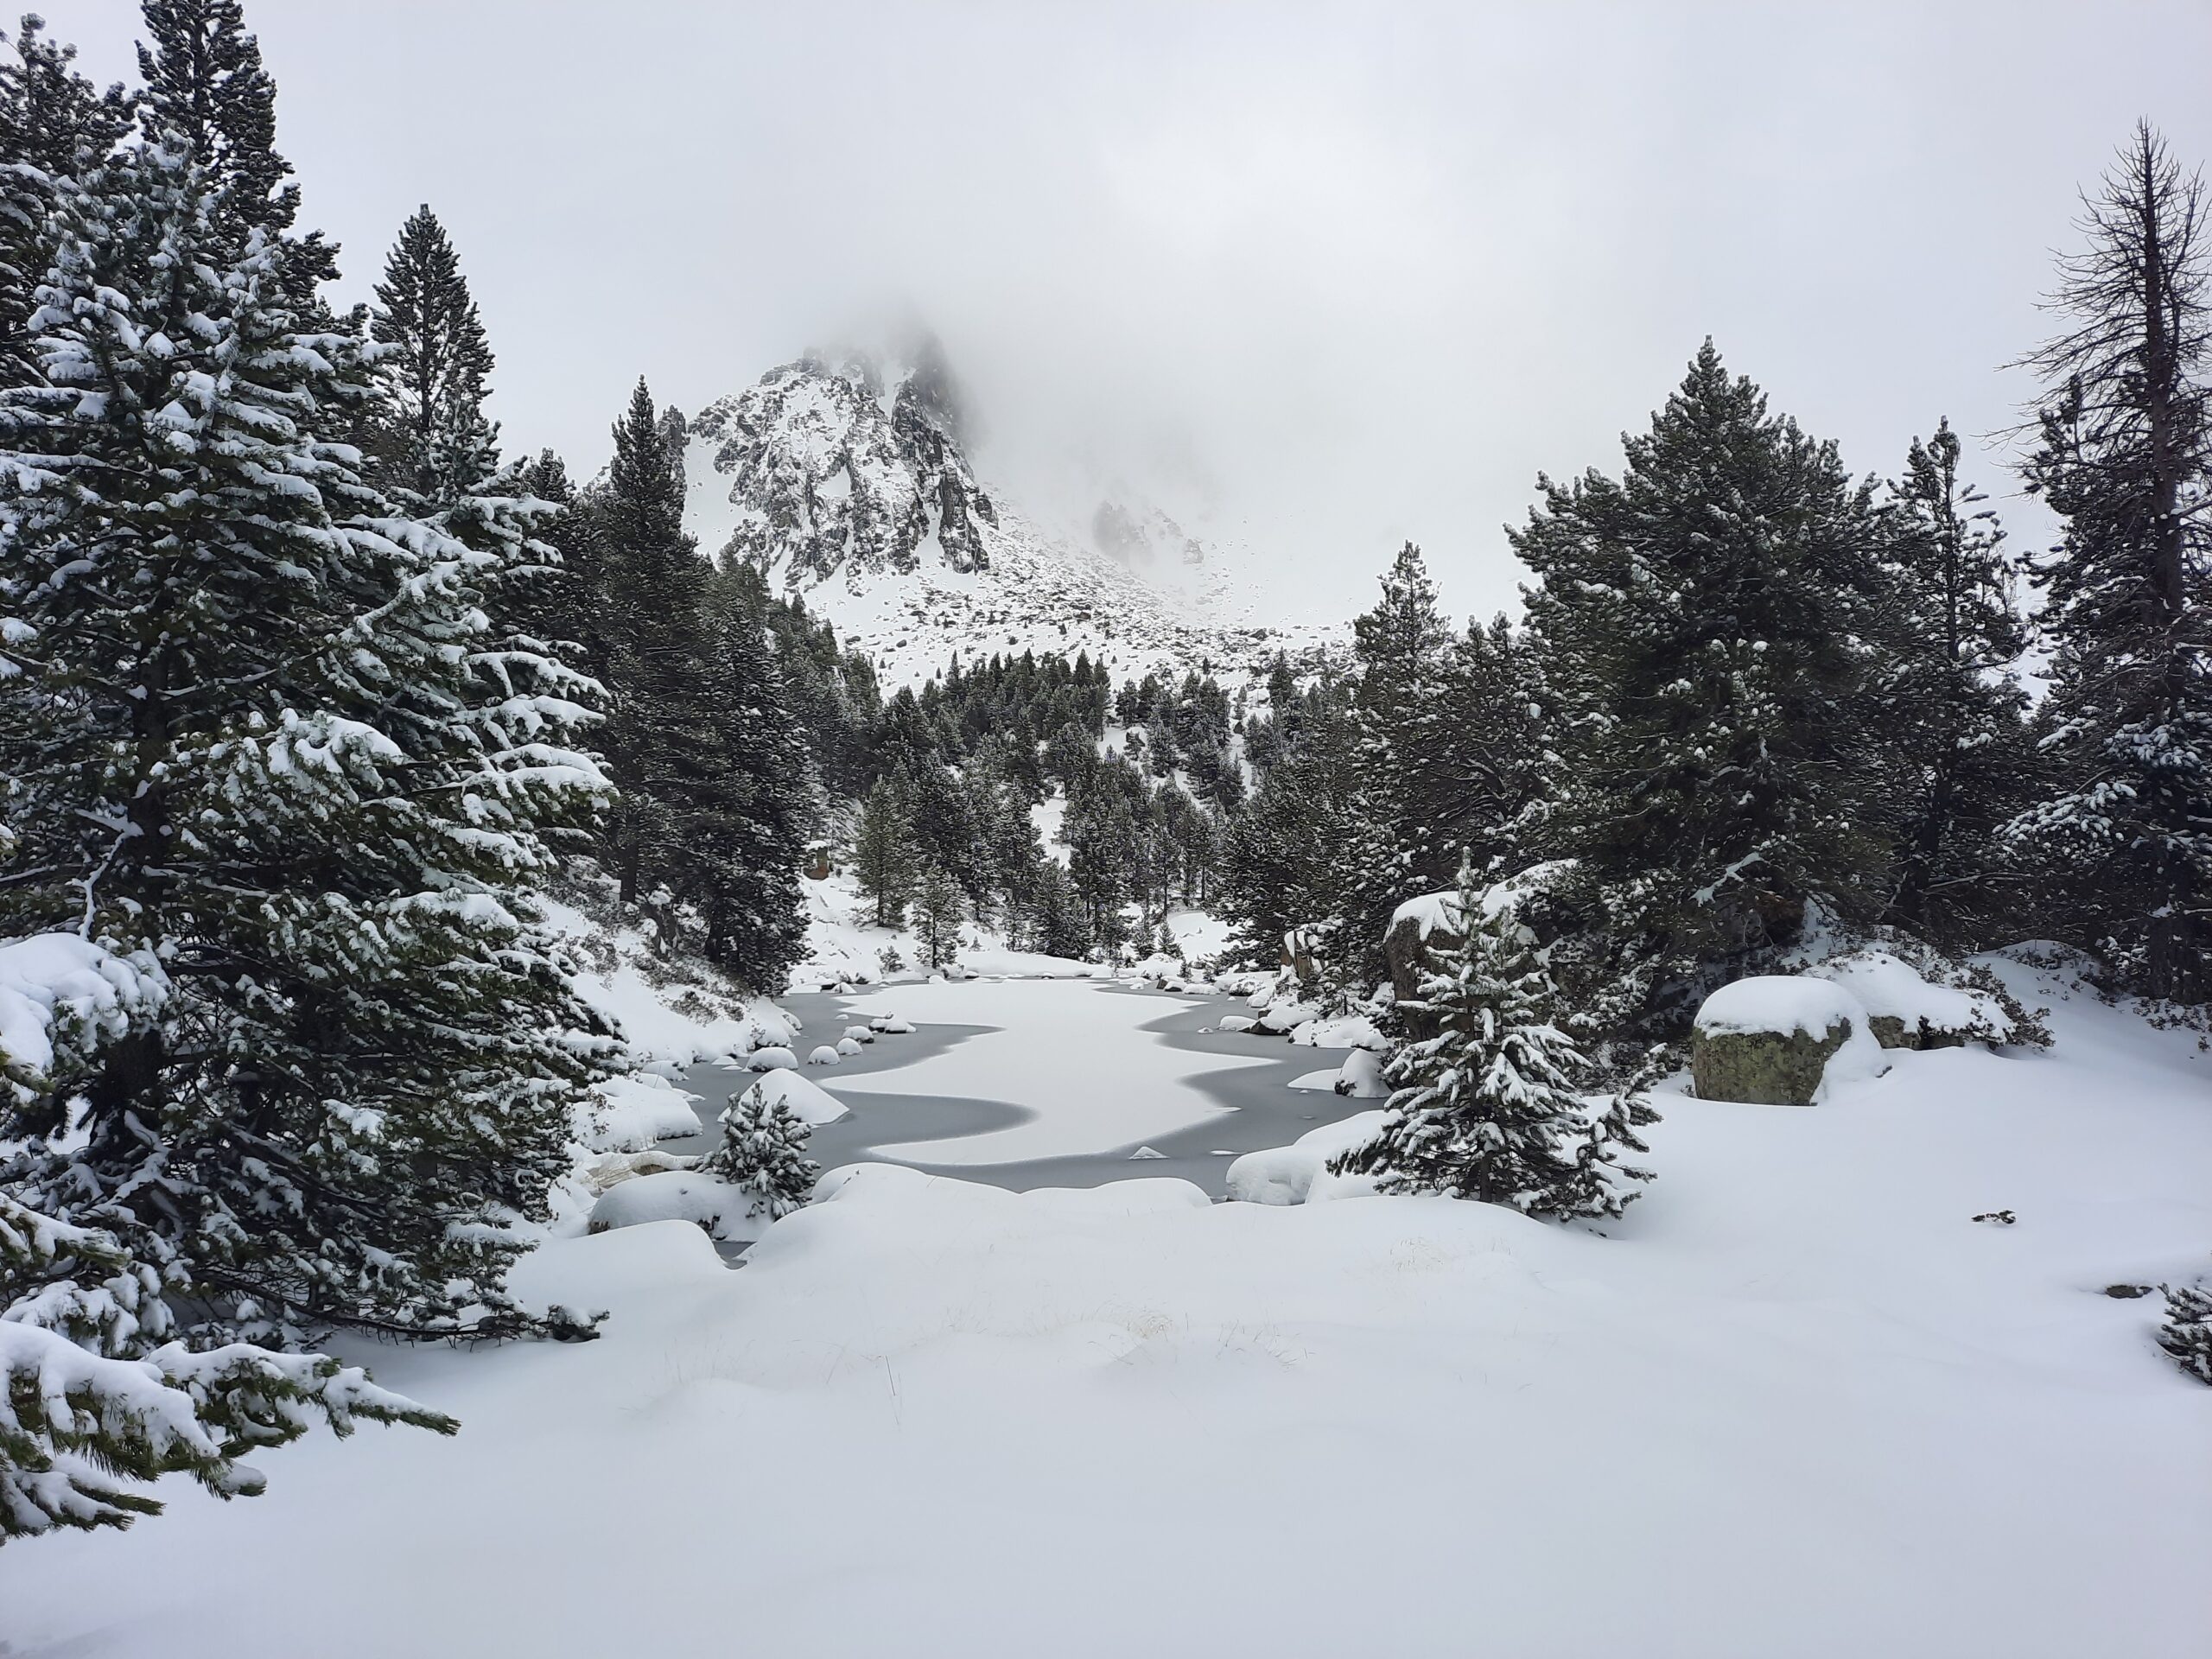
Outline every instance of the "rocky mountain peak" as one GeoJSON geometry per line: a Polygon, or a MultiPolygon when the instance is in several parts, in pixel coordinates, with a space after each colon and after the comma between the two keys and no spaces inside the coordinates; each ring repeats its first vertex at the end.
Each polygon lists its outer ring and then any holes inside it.
{"type": "Polygon", "coordinates": [[[963,447],[964,414],[957,385],[934,342],[926,342],[905,363],[887,365],[864,352],[812,353],[767,372],[753,387],[711,404],[691,423],[692,435],[707,445],[712,472],[726,484],[731,529],[720,550],[798,585],[810,585],[839,573],[912,572],[930,561],[962,572],[982,569],[990,562],[982,527],[997,524],[997,509],[978,482],[963,447]]]}

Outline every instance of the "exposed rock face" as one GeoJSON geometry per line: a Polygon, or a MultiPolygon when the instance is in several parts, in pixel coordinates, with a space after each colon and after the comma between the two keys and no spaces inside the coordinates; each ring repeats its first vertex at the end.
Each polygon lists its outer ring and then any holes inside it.
{"type": "Polygon", "coordinates": [[[1091,525],[1092,540],[1098,550],[1132,569],[1151,566],[1164,555],[1185,566],[1201,566],[1205,561],[1205,546],[1158,508],[1134,509],[1116,500],[1103,501],[1094,512],[1091,525]]]}
{"type": "Polygon", "coordinates": [[[955,385],[932,344],[889,387],[874,360],[855,353],[835,362],[816,353],[770,372],[749,390],[711,404],[692,422],[693,431],[714,444],[713,462],[740,514],[724,551],[797,582],[815,582],[843,570],[909,572],[918,568],[933,539],[940,562],[954,571],[980,570],[989,562],[981,527],[997,524],[997,512],[976,480],[962,447],[962,413],[955,385]]]}
{"type": "Polygon", "coordinates": [[[1787,975],[1751,976],[1722,987],[1706,999],[1695,1019],[1692,1046],[1692,1067],[1695,1092],[1700,1098],[1762,1104],[1811,1105],[1821,1098],[1832,1062],[1846,1055],[1849,1064],[1838,1063],[1841,1076],[1877,1076],[1885,1068],[1863,1006],[1843,986],[1825,979],[1787,975]]]}
{"type": "Polygon", "coordinates": [[[1807,1031],[1709,1033],[1700,1027],[1693,1036],[1693,1069],[1695,1093],[1701,1099],[1765,1104],[1811,1105],[1824,1076],[1827,1062],[1849,1039],[1853,1031],[1848,1020],[1840,1020],[1819,1038],[1807,1031]]]}

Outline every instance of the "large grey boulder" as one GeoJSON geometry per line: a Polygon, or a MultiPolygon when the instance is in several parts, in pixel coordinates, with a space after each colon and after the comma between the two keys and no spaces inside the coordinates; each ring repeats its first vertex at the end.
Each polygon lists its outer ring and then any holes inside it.
{"type": "Polygon", "coordinates": [[[1882,1069],[1878,1046],[1864,1009],[1844,987],[1825,980],[1787,976],[1758,976],[1738,981],[1714,992],[1700,1008],[1693,1032],[1692,1072],[1699,1098],[1763,1104],[1810,1105],[1821,1099],[1829,1083],[1877,1073],[1882,1069]]]}

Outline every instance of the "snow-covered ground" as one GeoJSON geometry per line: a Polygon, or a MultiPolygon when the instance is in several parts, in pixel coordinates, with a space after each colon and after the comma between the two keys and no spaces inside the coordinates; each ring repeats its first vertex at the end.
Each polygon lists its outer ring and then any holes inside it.
{"type": "MultiPolygon", "coordinates": [[[[1214,1204],[1179,1180],[1019,1194],[879,1164],[825,1180],[823,1201],[772,1226],[733,1273],[696,1226],[671,1221],[548,1244],[518,1274],[530,1294],[613,1311],[601,1341],[475,1351],[366,1349],[381,1381],[464,1420],[456,1440],[379,1429],[268,1455],[269,1495],[226,1505],[188,1489],[127,1535],[40,1540],[0,1559],[0,1633],[18,1656],[728,1656],[1638,1655],[1640,1659],[2183,1654],[2201,1650],[2212,1530],[2212,1399],[2152,1347],[2159,1299],[2110,1299],[2103,1287],[2193,1277],[2212,1241],[2212,1059],[2191,1039],[2006,970],[2033,1001],[2054,1003],[2050,1053],[1911,1052],[1808,1109],[1672,1100],[1651,1139],[1658,1181],[1607,1237],[1452,1200],[1365,1198],[1288,1207],[1214,1204]]],[[[908,1081],[971,1052],[929,1086],[974,1087],[1094,1125],[1112,1089],[1183,1111],[1132,1013],[1166,1000],[1090,986],[1004,983],[884,990],[883,1007],[1003,1027],[910,1068],[908,1081]]]]}

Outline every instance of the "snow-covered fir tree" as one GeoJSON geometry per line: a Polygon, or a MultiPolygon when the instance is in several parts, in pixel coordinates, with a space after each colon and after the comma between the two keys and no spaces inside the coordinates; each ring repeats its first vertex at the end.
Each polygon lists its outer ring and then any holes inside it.
{"type": "Polygon", "coordinates": [[[741,565],[721,577],[712,605],[719,648],[713,665],[722,702],[719,762],[743,785],[742,797],[702,826],[702,838],[687,849],[690,861],[702,867],[695,899],[705,916],[703,954],[749,985],[770,992],[781,991],[804,948],[806,911],[800,887],[800,870],[810,827],[820,817],[812,767],[788,706],[780,665],[766,622],[766,591],[757,573],[741,565]]]}
{"type": "Polygon", "coordinates": [[[2167,1313],[2158,1338],[2162,1348],[2190,1375],[2208,1384],[2212,1384],[2212,1285],[2197,1284],[2167,1290],[2167,1313]]]}
{"type": "Polygon", "coordinates": [[[33,322],[37,378],[0,392],[0,582],[12,692],[0,710],[0,756],[14,780],[16,844],[0,900],[0,930],[18,935],[59,927],[165,962],[174,986],[159,1021],[107,1045],[83,1091],[79,1140],[50,1145],[71,1102],[48,1093],[10,1110],[0,1140],[20,1139],[0,1183],[54,1220],[110,1233],[193,1310],[195,1329],[295,1344],[334,1325],[420,1335],[534,1329],[500,1283],[520,1245],[507,1224],[538,1215],[565,1160],[573,1107],[612,1051],[517,899],[551,868],[543,830],[588,815],[604,788],[594,764],[569,746],[575,709],[556,696],[483,695],[481,584],[499,563],[386,501],[324,432],[346,425],[372,394],[362,341],[306,326],[296,259],[314,257],[238,201],[251,168],[206,169],[174,137],[137,143],[60,194],[47,239],[55,258],[33,322]]]}
{"type": "Polygon", "coordinates": [[[457,256],[442,225],[426,203],[406,221],[386,263],[371,314],[372,336],[386,349],[375,363],[382,397],[373,442],[380,479],[389,488],[439,505],[476,493],[496,465],[496,435],[481,410],[495,359],[457,256]]]}
{"type": "Polygon", "coordinates": [[[2057,791],[2018,818],[2012,834],[2047,873],[2053,913],[2126,985],[2157,996],[2197,1001],[2212,995],[2212,210],[2200,175],[2185,175],[2147,123],[2134,134],[2085,213],[2086,250],[2065,261],[2054,305],[2073,325],[2027,359],[2050,386],[2024,476],[2064,522],[2062,543],[2032,568],[2045,596],[2038,627],[2053,649],[2040,738],[2057,779],[2057,791]]]}
{"type": "Polygon", "coordinates": [[[33,371],[27,324],[37,304],[34,293],[48,262],[41,241],[57,180],[72,178],[107,155],[131,124],[130,105],[119,84],[100,92],[74,70],[76,48],[46,39],[42,20],[29,15],[13,37],[0,29],[0,363],[11,380],[33,371]]]}
{"type": "Polygon", "coordinates": [[[1393,1052],[1383,1071],[1393,1090],[1379,1134],[1335,1160],[1337,1173],[1373,1173],[1385,1192],[1438,1192],[1504,1205],[1526,1214],[1561,1218],[1617,1216],[1637,1194],[1626,1184],[1649,1176],[1617,1162],[1620,1152],[1643,1150],[1631,1130],[1649,1109],[1593,1121],[1573,1085],[1585,1059],[1559,1021],[1558,996],[1530,934],[1507,911],[1485,907],[1483,881],[1469,859],[1462,862],[1445,928],[1426,946],[1417,997],[1399,1006],[1410,1033],[1393,1052]]]}
{"type": "Polygon", "coordinates": [[[954,963],[960,947],[969,904],[958,884],[943,867],[932,863],[924,871],[913,896],[914,929],[922,954],[922,965],[934,972],[954,963]]]}
{"type": "Polygon", "coordinates": [[[810,1134],[810,1127],[779,1096],[771,1098],[763,1084],[754,1084],[737,1098],[722,1114],[723,1140],[702,1162],[701,1167],[748,1194],[748,1214],[775,1221],[804,1205],[821,1170],[804,1155],[810,1134]]]}
{"type": "Polygon", "coordinates": [[[162,1272],[131,1256],[111,1235],[57,1221],[0,1192],[0,1542],[58,1529],[122,1528],[163,1506],[143,1487],[166,1474],[182,1474],[223,1498],[258,1494],[265,1482],[243,1457],[300,1438],[318,1419],[344,1436],[360,1421],[404,1422],[450,1434],[454,1421],[372,1384],[365,1372],[320,1354],[283,1352],[238,1342],[198,1351],[176,1340],[162,1272]]]}
{"type": "Polygon", "coordinates": [[[914,878],[914,857],[907,815],[893,781],[880,778],[870,788],[858,808],[853,838],[853,868],[861,895],[869,902],[871,920],[878,928],[902,925],[914,878]]]}
{"type": "Polygon", "coordinates": [[[1886,908],[1886,919],[1941,942],[1974,945],[2003,942],[1993,937],[2013,907],[1997,831],[2022,803],[2034,771],[2025,725],[2026,700],[2013,668],[2025,641],[2015,597],[2016,568],[1984,495],[1960,477],[1961,444],[1946,420],[1929,440],[1911,444],[1904,477],[1891,484],[1881,518],[1881,643],[1871,693],[1882,739],[1885,815],[1897,850],[1886,908]]]}
{"type": "Polygon", "coordinates": [[[683,489],[663,438],[658,410],[641,379],[623,418],[614,426],[614,457],[592,501],[607,550],[605,605],[611,642],[607,672],[613,706],[605,744],[620,795],[608,824],[605,856],[626,899],[639,899],[680,877],[684,849],[704,819],[730,804],[726,772],[718,763],[720,688],[710,683],[715,650],[707,615],[706,593],[710,568],[682,526],[683,489]]]}
{"type": "Polygon", "coordinates": [[[290,234],[301,201],[290,165],[276,149],[276,85],[261,60],[257,37],[245,30],[241,0],[141,0],[142,17],[150,40],[138,43],[137,60],[143,86],[136,103],[143,133],[151,143],[181,140],[208,175],[213,200],[212,232],[231,254],[242,252],[254,231],[291,245],[280,275],[296,304],[317,308],[316,287],[335,276],[337,250],[315,232],[299,238],[290,234]]]}
{"type": "Polygon", "coordinates": [[[1386,820],[1365,786],[1359,761],[1365,733],[1350,697],[1339,685],[1322,689],[1300,711],[1296,737],[1225,834],[1220,904],[1246,960],[1264,967],[1278,963],[1287,934],[1299,931],[1321,978],[1318,989],[1341,1006],[1369,996],[1385,972],[1382,938],[1404,880],[1404,863],[1386,820]]]}
{"type": "Polygon", "coordinates": [[[1548,851],[1576,859],[1571,901],[1587,924],[1562,944],[1557,963],[1591,1028],[1603,1039],[1681,1037],[1706,988],[1746,971],[1797,938],[1808,901],[1857,914],[1885,850],[1867,805],[1874,784],[1866,690],[1876,580],[1871,488],[1847,476],[1834,445],[1808,438],[1746,378],[1730,376],[1708,340],[1647,434],[1626,440],[1627,467],[1618,481],[1592,471],[1567,486],[1540,479],[1544,500],[1510,541],[1540,580],[1528,592],[1528,613],[1548,696],[1557,703],[1561,794],[1545,840],[1548,851]]]}

